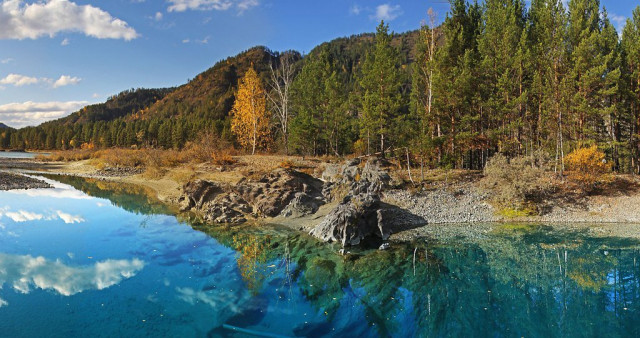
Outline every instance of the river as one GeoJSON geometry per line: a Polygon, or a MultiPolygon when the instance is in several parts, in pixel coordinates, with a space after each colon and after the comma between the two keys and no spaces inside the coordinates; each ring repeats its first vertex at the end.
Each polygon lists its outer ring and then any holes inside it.
{"type": "Polygon", "coordinates": [[[0,158],[21,159],[32,159],[39,155],[49,155],[49,153],[44,153],[26,152],[4,151],[0,151],[0,158]]]}
{"type": "Polygon", "coordinates": [[[61,177],[51,181],[56,188],[0,192],[0,337],[75,337],[124,336],[193,337],[244,336],[248,333],[269,336],[411,337],[450,336],[529,337],[640,336],[640,262],[638,241],[624,238],[596,238],[579,231],[559,231],[544,225],[505,225],[481,236],[454,238],[445,242],[427,239],[395,244],[388,250],[354,250],[347,256],[337,255],[338,247],[321,243],[305,235],[275,226],[211,227],[176,218],[171,211],[138,188],[97,181],[61,177]]]}

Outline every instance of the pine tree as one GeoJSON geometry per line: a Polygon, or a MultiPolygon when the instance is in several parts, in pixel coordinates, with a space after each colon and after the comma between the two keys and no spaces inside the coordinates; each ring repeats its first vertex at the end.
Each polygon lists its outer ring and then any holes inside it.
{"type": "Polygon", "coordinates": [[[415,149],[419,155],[421,167],[421,174],[423,180],[424,178],[424,169],[425,161],[434,162],[433,158],[428,158],[432,152],[434,138],[436,137],[438,116],[436,118],[433,101],[434,74],[436,65],[435,58],[437,40],[440,34],[436,32],[436,14],[432,8],[427,11],[428,19],[428,23],[423,24],[420,30],[419,38],[416,44],[417,53],[416,60],[413,66],[412,79],[411,102],[411,109],[420,127],[415,136],[413,149],[415,149]]]}
{"type": "Polygon", "coordinates": [[[604,141],[608,145],[602,148],[608,149],[613,161],[613,169],[619,171],[621,166],[620,161],[620,148],[625,145],[622,142],[623,122],[625,118],[622,113],[621,80],[621,47],[618,34],[616,30],[610,22],[606,9],[603,9],[601,34],[599,38],[599,47],[604,58],[605,71],[600,92],[598,94],[601,98],[600,114],[603,122],[603,127],[604,141]]]}
{"type": "Polygon", "coordinates": [[[626,100],[626,104],[630,121],[630,130],[628,140],[629,146],[631,153],[631,164],[633,172],[640,173],[640,5],[633,12],[632,18],[628,19],[623,32],[621,45],[622,47],[624,72],[622,72],[624,88],[622,92],[626,100]]]}
{"type": "Polygon", "coordinates": [[[390,142],[388,133],[393,129],[392,122],[399,112],[401,96],[400,60],[396,51],[390,44],[392,36],[388,31],[388,25],[381,21],[376,32],[374,50],[368,54],[364,64],[362,78],[360,83],[364,93],[363,112],[361,119],[362,129],[362,137],[367,140],[368,153],[371,153],[371,144],[375,139],[379,139],[379,143],[374,147],[380,150],[384,157],[385,149],[390,142]]]}
{"type": "Polygon", "coordinates": [[[482,79],[484,101],[483,108],[490,119],[488,128],[497,132],[491,138],[498,147],[498,151],[515,155],[522,153],[522,140],[521,129],[523,121],[524,93],[526,47],[521,42],[523,37],[525,22],[525,4],[520,0],[487,0],[485,4],[484,25],[480,35],[478,45],[482,60],[482,79]]]}
{"type": "Polygon", "coordinates": [[[439,149],[441,156],[441,164],[448,166],[456,165],[461,166],[461,156],[466,149],[470,147],[480,128],[477,121],[481,118],[478,99],[477,81],[479,57],[478,51],[477,38],[479,32],[482,13],[481,7],[476,3],[470,6],[463,0],[454,0],[451,5],[451,12],[447,17],[442,27],[444,36],[444,44],[436,51],[436,65],[434,73],[433,100],[434,108],[437,112],[436,133],[435,144],[439,149]]]}
{"type": "Polygon", "coordinates": [[[270,132],[269,121],[266,108],[266,96],[259,77],[253,67],[251,66],[239,83],[235,102],[231,114],[232,117],[231,128],[238,141],[242,146],[251,148],[253,156],[257,147],[264,145],[269,141],[270,132]]]}
{"type": "Polygon", "coordinates": [[[598,108],[602,105],[598,94],[603,86],[603,79],[606,69],[606,63],[599,47],[600,29],[599,0],[571,0],[569,6],[568,46],[571,68],[568,80],[568,98],[571,115],[573,119],[573,138],[578,142],[578,146],[588,138],[593,140],[597,135],[596,126],[601,124],[598,108]]]}
{"type": "Polygon", "coordinates": [[[537,143],[540,147],[550,149],[555,155],[555,168],[561,172],[564,170],[564,119],[563,113],[568,105],[564,98],[566,94],[566,84],[565,77],[568,71],[567,48],[567,33],[566,29],[567,17],[561,0],[533,0],[530,13],[531,27],[532,60],[534,60],[534,70],[532,90],[532,95],[536,109],[537,121],[535,126],[537,143]]]}

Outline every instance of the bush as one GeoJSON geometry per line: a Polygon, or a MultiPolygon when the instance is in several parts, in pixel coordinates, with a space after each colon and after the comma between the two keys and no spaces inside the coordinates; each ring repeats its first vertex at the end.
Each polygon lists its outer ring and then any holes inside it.
{"type": "Polygon", "coordinates": [[[581,185],[585,191],[593,190],[598,184],[607,183],[612,180],[611,171],[611,165],[606,161],[604,153],[595,146],[577,149],[568,155],[566,159],[569,180],[573,181],[581,185]]]}
{"type": "Polygon", "coordinates": [[[490,159],[485,168],[484,175],[480,185],[491,193],[491,200],[501,208],[509,208],[516,211],[531,210],[533,205],[553,190],[554,186],[552,176],[549,172],[549,160],[545,153],[535,153],[534,155],[514,158],[510,160],[500,154],[496,154],[490,159]]]}

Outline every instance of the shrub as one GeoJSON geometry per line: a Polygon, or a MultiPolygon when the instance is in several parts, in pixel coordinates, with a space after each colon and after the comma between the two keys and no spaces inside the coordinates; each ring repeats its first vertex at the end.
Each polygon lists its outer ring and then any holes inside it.
{"type": "Polygon", "coordinates": [[[571,153],[566,157],[566,161],[568,172],[568,178],[573,181],[581,185],[584,190],[589,191],[593,189],[599,184],[610,182],[612,178],[610,174],[611,170],[611,165],[606,161],[604,153],[595,146],[577,149],[571,153]]]}
{"type": "Polygon", "coordinates": [[[536,153],[530,156],[514,158],[510,160],[500,154],[496,154],[490,159],[485,168],[484,177],[481,182],[481,186],[489,191],[491,195],[491,200],[501,208],[508,208],[518,211],[522,211],[531,209],[533,204],[553,190],[554,186],[552,176],[548,171],[549,165],[549,160],[545,153],[536,153]]]}
{"type": "Polygon", "coordinates": [[[238,162],[234,159],[229,153],[225,151],[220,151],[222,152],[215,152],[211,155],[212,163],[216,165],[232,165],[238,162]]]}
{"type": "Polygon", "coordinates": [[[284,160],[285,161],[280,162],[279,166],[280,168],[291,169],[296,168],[296,164],[292,161],[288,159],[284,160]]]}

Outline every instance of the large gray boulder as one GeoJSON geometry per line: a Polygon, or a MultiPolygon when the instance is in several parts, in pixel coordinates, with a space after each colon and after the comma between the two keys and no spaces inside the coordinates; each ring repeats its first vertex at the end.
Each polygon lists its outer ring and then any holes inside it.
{"type": "Polygon", "coordinates": [[[228,185],[223,186],[217,183],[203,180],[196,180],[183,185],[183,194],[179,200],[181,211],[197,211],[202,214],[205,221],[216,224],[237,224],[245,222],[249,216],[253,218],[264,217],[274,217],[281,214],[288,217],[298,217],[314,213],[325,203],[322,194],[322,182],[307,174],[289,169],[278,169],[255,180],[245,178],[234,186],[228,185]]]}
{"type": "Polygon", "coordinates": [[[180,211],[187,211],[193,209],[198,209],[203,208],[204,204],[215,198],[219,194],[225,190],[218,183],[202,180],[195,180],[185,184],[182,189],[183,193],[179,199],[180,211]]]}
{"type": "Polygon", "coordinates": [[[385,228],[379,197],[373,193],[364,193],[353,196],[349,195],[326,216],[323,221],[310,231],[310,234],[326,242],[339,242],[343,247],[359,245],[364,238],[374,235],[379,237],[384,240],[388,239],[390,233],[385,228]]]}
{"type": "Polygon", "coordinates": [[[311,198],[315,198],[321,195],[322,182],[307,174],[290,169],[278,169],[263,176],[258,180],[243,180],[234,188],[247,202],[253,206],[253,213],[261,217],[273,217],[277,216],[296,198],[297,194],[302,193],[307,195],[311,198]]]}

